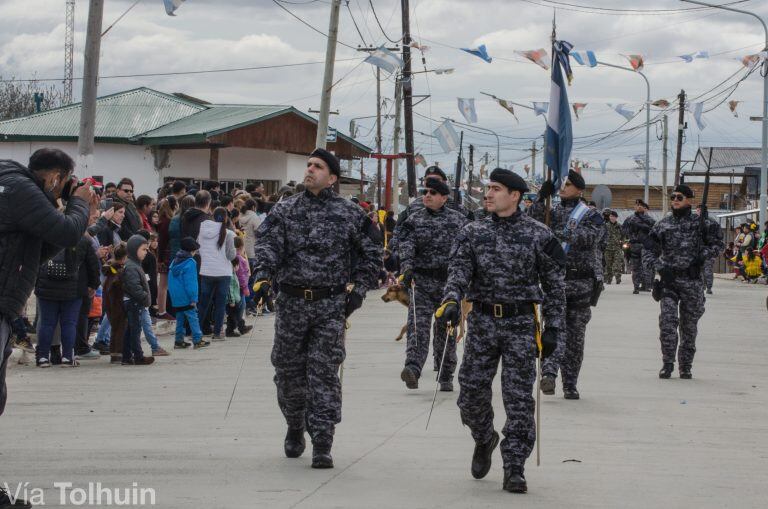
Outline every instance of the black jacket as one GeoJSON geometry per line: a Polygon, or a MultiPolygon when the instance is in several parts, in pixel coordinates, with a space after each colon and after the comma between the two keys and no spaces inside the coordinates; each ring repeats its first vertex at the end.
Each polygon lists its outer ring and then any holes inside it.
{"type": "Polygon", "coordinates": [[[47,262],[41,265],[35,289],[35,295],[41,299],[57,301],[66,301],[85,297],[89,287],[96,289],[99,285],[99,272],[98,261],[91,240],[84,235],[75,248],[66,248],[57,254],[51,261],[66,263],[68,277],[64,279],[52,279],[48,277],[48,269],[47,262]]]}
{"type": "Polygon", "coordinates": [[[102,217],[97,222],[93,227],[92,235],[96,237],[100,246],[115,246],[115,233],[117,233],[119,238],[120,232],[120,226],[102,217]]]}
{"type": "Polygon", "coordinates": [[[141,229],[142,225],[142,221],[138,211],[135,206],[133,201],[128,201],[120,199],[116,194],[113,201],[123,204],[125,207],[125,216],[120,228],[119,234],[123,241],[127,241],[130,237],[141,229]]]}
{"type": "Polygon", "coordinates": [[[197,240],[202,222],[211,218],[212,216],[201,210],[196,208],[189,208],[184,214],[181,220],[181,238],[190,237],[197,240]]]}
{"type": "Polygon", "coordinates": [[[57,209],[55,200],[43,190],[43,183],[31,172],[15,161],[0,160],[0,315],[13,320],[20,315],[34,287],[40,266],[63,248],[76,246],[82,237],[88,222],[88,205],[84,200],[74,197],[70,199],[63,214],[57,209]]]}

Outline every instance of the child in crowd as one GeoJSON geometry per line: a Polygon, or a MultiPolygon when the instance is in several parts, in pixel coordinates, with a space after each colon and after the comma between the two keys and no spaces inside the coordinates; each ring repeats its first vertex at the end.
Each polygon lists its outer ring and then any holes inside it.
{"type": "Polygon", "coordinates": [[[177,252],[169,268],[168,281],[168,288],[170,293],[172,306],[176,315],[176,328],[174,348],[181,349],[191,346],[184,339],[185,321],[188,325],[192,332],[193,348],[198,349],[209,346],[210,342],[203,339],[197,309],[197,304],[199,300],[199,291],[197,273],[197,264],[194,257],[200,247],[196,240],[190,237],[184,237],[180,243],[180,248],[177,252]]]}
{"type": "Polygon", "coordinates": [[[246,334],[252,330],[252,326],[245,325],[244,316],[246,304],[246,300],[250,293],[248,282],[250,275],[250,269],[246,254],[244,239],[240,236],[234,237],[234,244],[237,253],[235,259],[232,260],[233,270],[233,275],[231,283],[230,298],[228,301],[226,337],[236,337],[246,334]]]}
{"type": "Polygon", "coordinates": [[[150,293],[151,306],[142,310],[141,317],[141,326],[146,340],[150,346],[154,356],[167,356],[170,354],[162,348],[159,344],[153,329],[153,324],[156,320],[156,315],[157,285],[157,259],[156,255],[158,242],[157,241],[157,233],[141,230],[137,233],[148,241],[148,247],[146,256],[142,262],[142,268],[146,274],[150,293]]]}
{"type": "Polygon", "coordinates": [[[146,274],[142,268],[141,264],[148,252],[148,242],[144,236],[137,234],[130,237],[127,243],[128,260],[125,265],[121,278],[124,295],[123,304],[127,320],[127,326],[123,348],[122,365],[147,365],[154,363],[154,357],[145,357],[140,343],[141,325],[141,316],[144,309],[149,307],[151,296],[146,274]]]}
{"type": "Polygon", "coordinates": [[[105,311],[105,316],[102,321],[94,347],[102,351],[107,347],[113,364],[121,361],[125,329],[127,320],[123,306],[124,295],[122,281],[122,275],[127,258],[127,249],[125,243],[120,243],[113,249],[113,259],[101,268],[105,278],[102,284],[102,306],[105,311]],[[101,347],[95,345],[102,345],[101,347]]]}

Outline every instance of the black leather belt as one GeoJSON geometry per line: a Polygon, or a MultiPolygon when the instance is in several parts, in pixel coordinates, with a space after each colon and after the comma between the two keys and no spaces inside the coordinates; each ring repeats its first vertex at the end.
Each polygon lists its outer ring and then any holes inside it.
{"type": "Polygon", "coordinates": [[[414,268],[414,273],[418,275],[423,275],[436,278],[437,279],[447,279],[448,275],[447,268],[414,268]]]}
{"type": "Polygon", "coordinates": [[[572,268],[574,269],[566,269],[565,276],[565,280],[594,279],[594,271],[590,270],[583,270],[572,268]]]}
{"type": "Polygon", "coordinates": [[[295,297],[303,298],[306,301],[315,301],[327,298],[347,292],[346,291],[346,286],[342,285],[330,287],[308,288],[295,286],[282,283],[279,286],[279,291],[288,295],[295,297]]]}
{"type": "Polygon", "coordinates": [[[498,318],[506,318],[534,313],[534,304],[530,302],[514,303],[493,303],[473,301],[473,305],[472,310],[498,318]]]}

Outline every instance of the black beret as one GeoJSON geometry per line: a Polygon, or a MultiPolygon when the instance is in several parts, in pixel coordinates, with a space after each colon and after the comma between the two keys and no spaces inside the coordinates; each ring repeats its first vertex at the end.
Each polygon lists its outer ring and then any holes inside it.
{"type": "Polygon", "coordinates": [[[694,197],[694,193],[692,189],[688,186],[684,184],[680,184],[674,188],[674,192],[678,192],[682,194],[689,199],[694,197]]]}
{"type": "Polygon", "coordinates": [[[425,170],[424,177],[425,181],[429,176],[437,176],[441,177],[443,181],[447,181],[447,177],[443,170],[436,166],[430,166],[425,170]]]}
{"type": "Polygon", "coordinates": [[[316,157],[321,159],[329,166],[330,173],[334,174],[338,177],[340,177],[340,164],[338,159],[335,155],[328,151],[324,149],[320,148],[316,148],[310,155],[310,157],[316,157]]]}
{"type": "Polygon", "coordinates": [[[586,184],[584,178],[578,173],[573,170],[569,170],[568,176],[568,180],[578,189],[583,190],[586,188],[586,184]]]}
{"type": "Polygon", "coordinates": [[[609,214],[609,216],[617,217],[617,218],[619,217],[618,213],[614,210],[611,210],[609,214]]]}
{"type": "Polygon", "coordinates": [[[440,180],[432,178],[428,178],[424,184],[425,188],[432,189],[445,196],[450,194],[450,190],[447,184],[440,180]]]}
{"type": "Polygon", "coordinates": [[[650,208],[646,202],[642,199],[638,198],[635,202],[636,205],[641,205],[647,209],[649,209],[650,208]]]}
{"type": "Polygon", "coordinates": [[[181,240],[180,245],[181,249],[188,252],[191,252],[199,249],[200,247],[199,243],[195,239],[191,237],[186,237],[181,240]]]}
{"type": "Polygon", "coordinates": [[[513,172],[512,171],[500,168],[495,168],[490,175],[490,181],[500,183],[510,190],[516,190],[522,193],[528,192],[529,190],[523,178],[513,172]]]}

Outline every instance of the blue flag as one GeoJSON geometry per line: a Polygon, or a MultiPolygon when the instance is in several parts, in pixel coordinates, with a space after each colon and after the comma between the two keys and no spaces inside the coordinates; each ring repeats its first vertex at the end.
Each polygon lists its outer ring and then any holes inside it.
{"type": "Polygon", "coordinates": [[[492,63],[492,58],[487,54],[486,46],[483,44],[476,48],[461,48],[461,50],[476,56],[480,58],[489,63],[492,63]]]}
{"type": "Polygon", "coordinates": [[[169,16],[175,16],[175,12],[181,5],[185,0],[164,0],[164,3],[166,11],[169,16]]]}
{"type": "Polygon", "coordinates": [[[568,58],[571,45],[563,41],[555,41],[554,46],[555,51],[551,73],[551,88],[546,131],[547,151],[545,155],[547,164],[553,172],[553,179],[556,189],[560,188],[567,177],[569,170],[569,163],[573,140],[571,116],[566,87],[563,77],[563,68],[570,75],[570,67],[568,58]]]}

